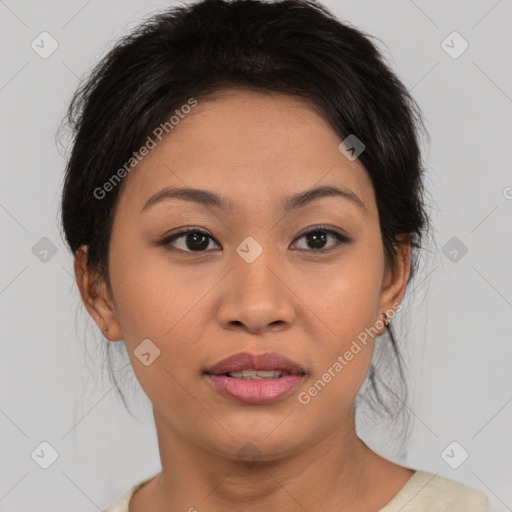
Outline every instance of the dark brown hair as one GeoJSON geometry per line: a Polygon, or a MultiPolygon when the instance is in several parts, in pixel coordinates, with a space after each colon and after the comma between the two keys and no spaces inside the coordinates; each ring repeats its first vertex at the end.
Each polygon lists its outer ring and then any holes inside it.
{"type": "MultiPolygon", "coordinates": [[[[122,187],[118,186],[99,200],[93,193],[131,158],[158,126],[192,97],[198,100],[230,86],[259,91],[275,91],[308,99],[342,139],[354,133],[367,147],[358,158],[367,171],[374,187],[386,260],[391,266],[397,261],[395,247],[400,234],[412,233],[412,279],[418,266],[418,252],[428,224],[425,208],[422,164],[419,133],[424,129],[419,108],[405,87],[384,61],[371,37],[347,23],[339,21],[325,8],[312,0],[285,0],[270,2],[255,0],[204,0],[156,13],[119,41],[99,63],[75,94],[66,118],[74,137],[62,192],[62,225],[69,248],[74,253],[83,245],[88,245],[88,265],[103,278],[109,287],[108,250],[113,218],[122,187]]],[[[406,386],[398,393],[384,392],[390,379],[378,379],[373,358],[367,378],[369,398],[382,406],[391,417],[397,416],[406,399],[406,386]]],[[[404,383],[404,370],[396,340],[390,325],[386,333],[393,357],[387,361],[396,364],[404,383]]]]}

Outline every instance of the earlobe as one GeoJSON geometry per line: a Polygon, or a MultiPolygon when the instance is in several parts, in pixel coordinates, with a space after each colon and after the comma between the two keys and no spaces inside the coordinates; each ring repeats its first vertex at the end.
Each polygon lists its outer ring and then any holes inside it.
{"type": "Polygon", "coordinates": [[[75,255],[74,266],[75,276],[82,300],[88,312],[105,337],[109,334],[108,338],[112,341],[117,341],[123,338],[117,319],[113,305],[108,293],[106,285],[99,275],[87,266],[88,250],[88,246],[84,245],[78,249],[75,255]]]}

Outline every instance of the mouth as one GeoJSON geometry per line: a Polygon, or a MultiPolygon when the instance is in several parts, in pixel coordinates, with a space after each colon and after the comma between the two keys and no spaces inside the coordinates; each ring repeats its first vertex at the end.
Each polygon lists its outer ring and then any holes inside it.
{"type": "Polygon", "coordinates": [[[273,353],[258,354],[240,353],[223,360],[208,368],[203,372],[208,381],[225,396],[236,401],[247,404],[259,405],[273,403],[285,397],[303,381],[306,375],[305,371],[299,364],[292,361],[279,354],[273,353]]]}
{"type": "Polygon", "coordinates": [[[262,380],[282,378],[282,377],[292,375],[292,373],[285,372],[272,370],[261,370],[245,369],[240,371],[230,372],[219,375],[224,375],[232,378],[246,380],[262,380]]]}
{"type": "Polygon", "coordinates": [[[271,353],[253,354],[246,352],[241,352],[228,357],[205,369],[204,372],[211,375],[229,375],[234,378],[262,378],[266,379],[271,378],[279,378],[285,375],[303,375],[306,373],[302,366],[280,354],[276,353],[271,353]]]}

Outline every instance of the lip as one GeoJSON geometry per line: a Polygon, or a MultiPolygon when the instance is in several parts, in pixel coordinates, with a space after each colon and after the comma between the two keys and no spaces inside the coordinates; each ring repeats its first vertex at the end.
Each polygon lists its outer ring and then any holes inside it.
{"type": "Polygon", "coordinates": [[[269,371],[273,370],[294,375],[305,375],[304,369],[297,363],[280,354],[267,352],[262,354],[253,354],[246,352],[235,354],[218,362],[214,365],[206,369],[205,372],[211,375],[220,375],[232,372],[247,370],[256,370],[269,371]]]}
{"type": "Polygon", "coordinates": [[[289,375],[274,379],[254,380],[247,380],[232,378],[225,375],[216,375],[206,374],[207,380],[213,384],[217,390],[221,391],[225,395],[237,401],[245,404],[260,405],[273,403],[285,397],[304,380],[305,375],[289,375]]]}
{"type": "Polygon", "coordinates": [[[222,360],[205,370],[205,375],[208,381],[219,391],[228,397],[242,403],[256,405],[270,404],[277,401],[286,396],[304,380],[306,373],[300,365],[277,353],[252,354],[245,352],[239,353],[222,360]],[[243,370],[279,371],[288,374],[278,378],[273,378],[258,380],[249,380],[233,378],[225,374],[243,370]]]}

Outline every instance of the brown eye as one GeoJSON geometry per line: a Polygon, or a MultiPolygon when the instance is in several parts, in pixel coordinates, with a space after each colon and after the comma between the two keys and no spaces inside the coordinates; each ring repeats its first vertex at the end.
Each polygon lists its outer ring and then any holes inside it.
{"type": "Polygon", "coordinates": [[[197,229],[189,230],[182,231],[164,239],[157,245],[169,246],[179,240],[181,247],[171,247],[171,249],[177,248],[175,249],[187,252],[204,252],[208,249],[210,242],[214,240],[208,233],[197,229]]]}
{"type": "Polygon", "coordinates": [[[347,237],[330,229],[321,226],[311,229],[299,236],[296,240],[305,239],[306,248],[299,248],[299,250],[304,250],[309,252],[314,252],[324,253],[332,250],[344,243],[349,243],[350,241],[347,237]],[[330,237],[336,240],[334,244],[327,248],[325,247],[330,237]],[[308,251],[308,248],[313,250],[308,251]]]}
{"type": "MultiPolygon", "coordinates": [[[[159,246],[164,246],[172,250],[192,253],[207,252],[212,241],[219,247],[220,246],[211,235],[204,231],[199,229],[186,229],[165,238],[158,243],[159,246]]],[[[350,239],[339,233],[325,227],[318,226],[303,233],[294,240],[304,239],[306,244],[306,248],[300,248],[297,250],[318,253],[325,253],[330,251],[342,244],[351,243],[350,239]],[[334,240],[330,247],[325,248],[328,243],[329,239],[334,240]]]]}

